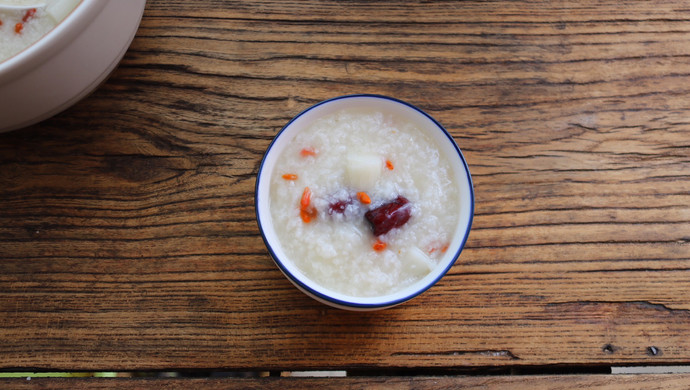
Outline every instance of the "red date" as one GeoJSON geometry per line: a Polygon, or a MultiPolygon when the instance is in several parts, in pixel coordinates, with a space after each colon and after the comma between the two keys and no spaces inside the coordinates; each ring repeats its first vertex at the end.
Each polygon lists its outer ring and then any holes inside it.
{"type": "Polygon", "coordinates": [[[328,211],[329,215],[333,215],[335,213],[343,214],[344,213],[346,208],[351,204],[352,204],[352,199],[347,199],[343,200],[338,200],[328,205],[328,211]]]}
{"type": "Polygon", "coordinates": [[[402,196],[398,196],[396,199],[388,203],[382,205],[365,213],[365,217],[372,227],[374,236],[379,236],[385,234],[391,230],[402,226],[409,221],[411,210],[411,205],[407,199],[402,196]]]}

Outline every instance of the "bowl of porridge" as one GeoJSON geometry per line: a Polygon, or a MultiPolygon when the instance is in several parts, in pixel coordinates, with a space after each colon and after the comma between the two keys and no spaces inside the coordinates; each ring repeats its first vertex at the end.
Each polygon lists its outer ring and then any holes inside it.
{"type": "Polygon", "coordinates": [[[427,290],[442,278],[458,259],[470,232],[474,210],[474,194],[468,165],[453,138],[437,121],[415,106],[393,98],[377,95],[348,95],[318,103],[293,118],[276,136],[265,153],[257,176],[255,202],[258,224],[268,251],[279,268],[295,286],[316,300],[338,308],[353,310],[373,310],[391,307],[411,299],[427,290]]]}
{"type": "Polygon", "coordinates": [[[50,117],[69,107],[94,90],[112,71],[123,56],[137,31],[145,5],[145,0],[112,1],[108,0],[44,0],[38,1],[16,0],[0,0],[0,103],[0,133],[28,126],[50,117]],[[36,3],[42,3],[33,7],[25,6],[36,3]],[[10,8],[6,5],[21,6],[18,8],[10,8]]]}

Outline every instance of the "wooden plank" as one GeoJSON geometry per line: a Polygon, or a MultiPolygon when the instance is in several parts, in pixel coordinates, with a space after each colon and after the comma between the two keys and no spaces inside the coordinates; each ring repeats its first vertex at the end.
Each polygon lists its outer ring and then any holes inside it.
{"type": "Polygon", "coordinates": [[[690,266],[690,206],[688,91],[690,83],[690,2],[605,1],[384,3],[308,1],[199,2],[151,0],[140,30],[117,72],[96,93],[59,116],[28,129],[0,136],[0,368],[87,370],[200,369],[294,369],[646,364],[683,364],[690,360],[690,266]],[[348,313],[326,307],[302,295],[283,277],[268,256],[255,223],[253,204],[254,179],[262,154],[275,134],[292,116],[319,100],[353,92],[380,93],[404,99],[425,109],[447,127],[465,153],[473,175],[477,199],[474,228],[458,264],[431,290],[399,308],[373,313],[348,313]]]}
{"type": "Polygon", "coordinates": [[[188,389],[291,389],[315,388],[322,389],[401,389],[447,389],[451,388],[478,389],[519,388],[526,387],[537,390],[548,389],[611,389],[615,390],[634,389],[686,389],[690,376],[686,374],[657,374],[655,375],[568,375],[546,376],[499,376],[465,377],[446,376],[432,377],[358,377],[336,378],[282,378],[276,377],[252,379],[225,378],[219,379],[64,379],[49,378],[15,379],[0,379],[0,385],[17,389],[109,389],[115,387],[122,390],[152,388],[165,390],[188,389]]]}

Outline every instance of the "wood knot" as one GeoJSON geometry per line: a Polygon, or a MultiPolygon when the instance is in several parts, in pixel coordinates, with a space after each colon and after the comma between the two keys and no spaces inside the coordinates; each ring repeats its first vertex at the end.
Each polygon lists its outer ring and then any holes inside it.
{"type": "Polygon", "coordinates": [[[618,350],[614,345],[610,344],[607,344],[602,347],[602,351],[607,354],[612,354],[618,350]]]}

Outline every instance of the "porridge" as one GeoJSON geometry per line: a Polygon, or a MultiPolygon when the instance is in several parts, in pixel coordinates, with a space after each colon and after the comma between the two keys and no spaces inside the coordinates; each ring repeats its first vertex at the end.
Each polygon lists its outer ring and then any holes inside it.
{"type": "MultiPolygon", "coordinates": [[[[47,0],[44,7],[19,10],[0,10],[0,62],[1,62],[13,56],[37,41],[45,35],[66,17],[78,4],[81,0],[47,0]]],[[[14,2],[9,0],[9,4],[22,4],[22,1],[16,0],[14,2]]]]}
{"type": "Polygon", "coordinates": [[[294,138],[278,157],[270,184],[270,214],[281,246],[290,259],[308,277],[324,287],[350,296],[369,297],[391,294],[421,279],[436,267],[453,237],[459,220],[460,197],[458,185],[452,181],[453,173],[447,158],[439,152],[439,148],[415,124],[396,119],[393,115],[372,109],[357,108],[342,110],[320,118],[294,138]]]}

